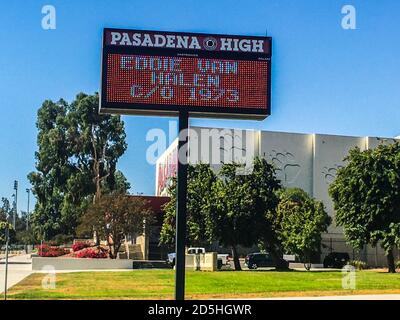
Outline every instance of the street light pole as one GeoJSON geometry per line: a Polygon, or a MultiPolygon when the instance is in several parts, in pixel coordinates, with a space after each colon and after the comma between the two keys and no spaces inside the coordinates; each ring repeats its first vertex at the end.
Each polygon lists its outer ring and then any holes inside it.
{"type": "Polygon", "coordinates": [[[18,191],[18,182],[16,179],[14,182],[15,198],[15,203],[13,219],[13,226],[15,231],[16,225],[16,217],[18,210],[17,212],[17,207],[18,191]]]}
{"type": "Polygon", "coordinates": [[[30,189],[28,188],[27,187],[26,191],[28,195],[27,209],[26,224],[26,230],[28,231],[29,226],[30,212],[30,189]]]}

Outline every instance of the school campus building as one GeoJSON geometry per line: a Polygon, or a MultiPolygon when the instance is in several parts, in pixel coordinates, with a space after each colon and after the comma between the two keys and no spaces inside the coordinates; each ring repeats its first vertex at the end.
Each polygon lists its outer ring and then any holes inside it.
{"type": "MultiPolygon", "coordinates": [[[[394,143],[397,138],[365,137],[344,136],[321,134],[309,134],[263,131],[191,127],[189,134],[189,163],[194,164],[199,162],[210,163],[217,171],[222,159],[230,159],[239,160],[237,156],[260,156],[275,164],[277,175],[284,187],[298,187],[324,203],[326,210],[334,220],[327,233],[323,234],[323,244],[321,250],[321,261],[330,252],[348,252],[351,259],[360,259],[365,261],[371,266],[386,266],[386,259],[383,249],[379,247],[374,248],[367,246],[361,251],[355,250],[345,243],[342,229],[335,225],[333,204],[328,194],[328,186],[334,179],[338,168],[344,165],[344,159],[350,149],[358,147],[362,150],[373,148],[382,143],[394,143]],[[220,158],[214,157],[216,152],[220,153],[220,158]],[[215,134],[220,134],[217,140],[215,134]]],[[[156,181],[155,192],[156,196],[165,196],[168,185],[169,177],[176,175],[177,141],[176,139],[159,158],[156,164],[156,181]]]]}

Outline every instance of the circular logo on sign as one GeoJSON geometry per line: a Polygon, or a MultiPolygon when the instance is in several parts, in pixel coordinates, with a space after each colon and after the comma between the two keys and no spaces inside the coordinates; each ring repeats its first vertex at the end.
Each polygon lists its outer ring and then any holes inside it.
{"type": "Polygon", "coordinates": [[[217,40],[215,38],[211,37],[208,37],[204,39],[203,44],[204,48],[211,51],[216,49],[217,45],[217,40]]]}

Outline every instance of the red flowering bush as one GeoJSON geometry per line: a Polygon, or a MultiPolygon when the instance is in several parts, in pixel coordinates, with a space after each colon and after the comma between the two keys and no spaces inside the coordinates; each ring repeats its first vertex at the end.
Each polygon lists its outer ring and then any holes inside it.
{"type": "Polygon", "coordinates": [[[82,242],[76,242],[72,245],[72,249],[74,253],[75,252],[82,250],[82,249],[87,248],[91,246],[90,242],[86,241],[85,242],[81,241],[82,242]]]}
{"type": "Polygon", "coordinates": [[[64,248],[53,246],[51,246],[43,244],[43,245],[38,246],[38,252],[39,256],[44,257],[57,257],[62,256],[69,253],[69,250],[68,250],[64,248]]]}
{"type": "Polygon", "coordinates": [[[108,253],[106,249],[100,247],[98,248],[87,248],[80,251],[76,253],[75,257],[80,258],[90,258],[101,259],[108,258],[108,253]]]}

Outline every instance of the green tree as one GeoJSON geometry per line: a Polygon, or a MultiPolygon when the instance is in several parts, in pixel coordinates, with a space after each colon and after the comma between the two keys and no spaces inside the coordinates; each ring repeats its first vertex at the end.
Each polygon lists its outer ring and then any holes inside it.
{"type": "Polygon", "coordinates": [[[275,172],[273,166],[264,159],[259,158],[255,158],[253,164],[253,170],[250,174],[241,175],[237,173],[241,164],[224,164],[221,169],[220,174],[220,178],[213,186],[212,211],[213,233],[221,243],[231,248],[234,262],[235,270],[241,270],[237,249],[237,245],[250,246],[258,243],[260,239],[267,239],[277,242],[276,238],[273,234],[273,225],[271,219],[271,214],[275,209],[278,202],[275,193],[280,187],[280,183],[275,177],[275,172]]]}
{"type": "Polygon", "coordinates": [[[117,161],[126,149],[124,125],[119,116],[103,115],[98,114],[98,94],[90,95],[80,93],[70,105],[62,99],[57,102],[46,100],[39,110],[37,120],[38,136],[37,140],[38,150],[35,155],[36,159],[36,171],[30,173],[28,177],[33,187],[33,192],[37,200],[32,218],[33,227],[36,233],[51,238],[59,234],[74,235],[80,217],[90,203],[101,196],[102,189],[112,190],[115,186],[117,161]]]}
{"type": "Polygon", "coordinates": [[[104,194],[108,194],[114,192],[118,192],[127,194],[130,188],[131,188],[131,184],[130,184],[125,176],[121,171],[117,170],[113,176],[112,174],[112,178],[108,179],[107,183],[103,187],[102,193],[104,194]]]}
{"type": "MultiPolygon", "coordinates": [[[[250,246],[257,243],[261,238],[268,242],[268,249],[274,252],[274,258],[279,256],[275,247],[279,247],[277,237],[273,233],[274,211],[278,202],[276,192],[280,187],[280,183],[275,177],[274,167],[264,159],[256,158],[253,164],[253,171],[248,175],[238,174],[243,165],[237,164],[227,164],[223,165],[218,176],[214,173],[209,164],[200,164],[188,167],[188,185],[187,224],[188,228],[186,243],[193,245],[204,245],[216,240],[221,244],[230,248],[234,259],[235,269],[241,270],[237,250],[238,245],[250,246]]],[[[169,194],[172,200],[165,206],[165,214],[161,234],[161,243],[174,243],[175,237],[176,195],[176,179],[172,179],[169,194]]]]}
{"type": "Polygon", "coordinates": [[[323,203],[314,199],[301,189],[296,188],[279,191],[279,203],[276,212],[276,223],[279,237],[285,251],[292,254],[299,256],[305,264],[307,271],[311,266],[311,260],[314,255],[320,252],[322,238],[321,233],[326,232],[331,220],[324,208],[323,203]]]}
{"type": "Polygon", "coordinates": [[[81,223],[78,228],[79,234],[85,236],[91,236],[94,230],[98,236],[106,240],[110,251],[110,257],[116,260],[117,254],[126,235],[135,234],[139,234],[143,233],[143,228],[145,223],[149,225],[153,222],[153,213],[149,208],[147,201],[138,197],[134,197],[121,193],[112,193],[114,194],[104,195],[95,202],[89,206],[86,212],[81,219],[81,223]]]}
{"type": "Polygon", "coordinates": [[[27,214],[25,211],[21,211],[19,215],[16,216],[16,222],[14,230],[15,232],[15,243],[22,244],[32,244],[37,243],[37,239],[34,234],[31,227],[27,228],[27,223],[28,219],[27,214]]]}
{"type": "Polygon", "coordinates": [[[14,243],[16,239],[15,236],[15,231],[13,228],[12,224],[9,222],[13,213],[13,209],[11,208],[9,200],[6,198],[2,198],[1,203],[2,201],[2,204],[0,208],[0,243],[1,245],[5,244],[6,240],[6,233],[8,228],[9,234],[9,243],[14,243]]]}
{"type": "Polygon", "coordinates": [[[0,208],[0,221],[6,221],[10,219],[13,213],[13,209],[11,208],[10,201],[6,198],[4,196],[1,200],[2,204],[0,208]]]}
{"type": "MultiPolygon", "coordinates": [[[[202,246],[211,242],[215,239],[211,226],[213,222],[211,219],[210,211],[212,207],[210,203],[212,200],[212,187],[217,178],[211,167],[207,164],[199,164],[195,165],[189,165],[188,169],[187,202],[187,230],[186,245],[202,246]]],[[[175,242],[176,213],[176,178],[172,177],[168,192],[171,199],[164,208],[165,213],[160,237],[161,243],[172,244],[175,242]]]]}
{"type": "Polygon", "coordinates": [[[12,224],[6,221],[0,221],[0,244],[3,245],[6,243],[6,235],[7,229],[8,227],[9,235],[9,243],[14,243],[16,239],[15,235],[15,231],[13,228],[12,224]]]}
{"type": "Polygon", "coordinates": [[[63,230],[68,233],[70,231],[67,223],[63,221],[61,212],[63,200],[62,196],[65,188],[65,184],[72,172],[72,168],[68,164],[68,158],[70,157],[66,134],[65,118],[68,105],[63,99],[56,103],[49,101],[44,102],[38,112],[37,124],[38,132],[37,140],[38,146],[38,150],[35,155],[37,161],[36,166],[37,171],[30,173],[28,177],[33,186],[33,191],[37,200],[33,216],[33,222],[36,228],[40,228],[40,235],[46,234],[51,237],[63,230]]]}
{"type": "Polygon", "coordinates": [[[338,170],[336,180],[330,185],[329,192],[333,200],[336,213],[336,222],[339,226],[343,226],[346,240],[355,248],[361,248],[366,244],[377,246],[379,242],[386,252],[389,272],[394,273],[395,269],[393,250],[400,242],[400,143],[396,143],[389,145],[381,145],[374,149],[362,151],[358,148],[352,149],[346,159],[347,165],[338,170]]]}
{"type": "Polygon", "coordinates": [[[39,240],[35,234],[33,233],[32,229],[27,229],[29,230],[21,230],[17,232],[16,233],[16,240],[15,238],[16,243],[21,244],[34,244],[39,242],[39,240]]]}
{"type": "Polygon", "coordinates": [[[252,232],[258,240],[259,246],[265,251],[269,252],[278,269],[282,269],[286,268],[286,264],[282,264],[282,259],[283,253],[282,246],[277,234],[276,225],[276,213],[275,211],[279,201],[277,194],[277,191],[281,189],[280,181],[277,179],[274,166],[265,159],[256,157],[254,160],[252,174],[249,176],[255,204],[254,211],[263,215],[263,217],[255,227],[259,227],[252,232]]]}
{"type": "Polygon", "coordinates": [[[68,126],[67,135],[70,142],[71,150],[72,154],[77,158],[75,165],[89,174],[94,190],[94,196],[93,200],[100,198],[102,191],[102,186],[106,184],[113,189],[112,187],[115,182],[116,165],[118,160],[124,153],[127,147],[125,140],[126,136],[125,132],[124,125],[119,116],[104,115],[98,114],[99,106],[99,94],[91,95],[80,93],[71,104],[66,119],[68,126]]]}

